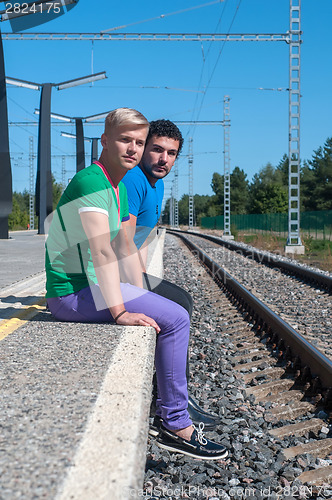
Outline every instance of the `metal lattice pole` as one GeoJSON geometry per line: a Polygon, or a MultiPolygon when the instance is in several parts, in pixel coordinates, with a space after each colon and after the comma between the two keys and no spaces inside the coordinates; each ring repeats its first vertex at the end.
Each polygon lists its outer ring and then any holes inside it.
{"type": "Polygon", "coordinates": [[[189,225],[189,229],[192,229],[194,225],[194,203],[193,182],[193,139],[189,137],[188,165],[189,163],[189,225]]]}
{"type": "Polygon", "coordinates": [[[66,187],[66,167],[65,169],[66,160],[65,156],[62,156],[62,187],[62,191],[63,193],[66,187]]]}
{"type": "Polygon", "coordinates": [[[35,193],[34,166],[34,161],[35,157],[34,152],[34,141],[32,135],[29,138],[29,224],[30,230],[34,230],[35,210],[35,193]]]}
{"type": "Polygon", "coordinates": [[[300,74],[301,66],[300,62],[301,44],[301,0],[290,0],[290,19],[289,42],[289,152],[288,156],[289,160],[289,200],[288,223],[288,235],[287,244],[285,248],[285,252],[304,253],[304,247],[302,244],[300,234],[300,96],[300,74]]]}
{"type": "Polygon", "coordinates": [[[178,163],[176,160],[174,168],[174,216],[174,226],[178,228],[179,226],[179,219],[178,200],[178,163]]]}
{"type": "Polygon", "coordinates": [[[173,190],[173,186],[171,189],[170,206],[170,226],[173,227],[174,227],[174,205],[173,190]]]}
{"type": "Polygon", "coordinates": [[[230,96],[224,96],[224,118],[223,122],[224,130],[224,232],[223,236],[232,239],[230,224],[230,96]]]}

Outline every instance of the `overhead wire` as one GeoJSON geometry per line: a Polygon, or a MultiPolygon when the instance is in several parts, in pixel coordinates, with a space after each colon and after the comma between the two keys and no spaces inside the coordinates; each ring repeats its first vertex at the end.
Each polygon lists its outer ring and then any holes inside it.
{"type": "Polygon", "coordinates": [[[188,8],[173,12],[165,14],[158,15],[158,16],[135,22],[126,24],[101,31],[101,34],[110,32],[136,25],[148,22],[166,18],[167,17],[180,14],[201,8],[213,5],[224,1],[226,0],[214,0],[214,1],[196,6],[193,6],[188,8]]]}
{"type": "MultiPolygon", "coordinates": [[[[35,119],[35,115],[26,109],[12,98],[7,95],[7,99],[13,102],[16,106],[20,108],[26,113],[35,119]]],[[[53,170],[53,174],[56,179],[59,178],[60,175],[58,171],[60,165],[57,162],[57,158],[55,158],[57,155],[51,155],[55,159],[56,167],[54,172],[53,170]]],[[[77,155],[69,155],[63,150],[56,145],[52,145],[52,147],[62,153],[59,157],[63,157],[64,156],[69,157],[73,156],[74,157],[77,155]]],[[[32,132],[26,128],[22,125],[16,124],[19,128],[29,134],[29,136],[33,136],[37,139],[37,134],[32,132]]],[[[23,148],[23,154],[28,156],[31,154],[10,137],[9,138],[10,142],[19,148],[23,148]]],[[[60,135],[54,126],[51,125],[51,129],[60,135]]],[[[12,165],[16,167],[21,168],[22,166],[17,163],[17,164],[12,165]]],[[[19,161],[12,158],[15,162],[19,161]]],[[[87,152],[86,156],[90,156],[87,152]]],[[[21,183],[25,182],[22,179],[21,183]]],[[[26,190],[28,188],[25,186],[26,190]]],[[[36,157],[36,154],[33,155],[36,157]]],[[[26,167],[28,166],[24,165],[26,167]]]]}
{"type": "MultiPolygon", "coordinates": [[[[203,59],[202,69],[201,70],[200,77],[197,90],[199,91],[202,82],[204,69],[206,61],[212,46],[212,42],[210,42],[207,52],[205,56],[203,43],[202,45],[203,59]]],[[[225,1],[225,2],[221,13],[217,24],[215,28],[214,33],[216,33],[218,29],[224,14],[228,1],[228,0],[225,1]]],[[[194,104],[194,106],[192,115],[191,120],[193,120],[195,108],[198,100],[198,96],[197,95],[194,104]]],[[[206,90],[202,91],[205,92],[205,91],[206,90]]]]}
{"type": "MultiPolygon", "coordinates": [[[[7,95],[7,99],[11,101],[17,106],[23,110],[26,113],[31,116],[35,119],[35,115],[26,109],[12,98],[8,96],[7,95]]],[[[38,137],[36,133],[31,132],[31,131],[26,129],[23,125],[16,123],[15,125],[19,127],[26,132],[31,136],[33,136],[36,138],[38,137]]],[[[61,153],[65,154],[67,153],[57,146],[51,146],[53,147],[61,152],[61,153]]],[[[61,136],[61,135],[54,126],[51,125],[52,130],[53,130],[61,136]]],[[[12,139],[10,139],[13,143],[12,139]]]]}
{"type": "MultiPolygon", "coordinates": [[[[210,76],[202,98],[198,112],[196,116],[196,120],[192,120],[194,121],[198,120],[201,112],[206,95],[215,72],[220,59],[222,53],[225,46],[226,40],[222,43],[222,46],[220,50],[216,61],[214,67],[210,76]]],[[[229,34],[239,10],[242,0],[239,0],[239,1],[234,14],[232,20],[228,29],[227,35],[229,34]]]]}

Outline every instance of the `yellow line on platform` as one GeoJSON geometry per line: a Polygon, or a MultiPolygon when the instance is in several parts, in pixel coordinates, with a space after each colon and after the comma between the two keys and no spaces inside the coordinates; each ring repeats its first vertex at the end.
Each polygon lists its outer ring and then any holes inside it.
{"type": "Polygon", "coordinates": [[[0,341],[32,319],[35,315],[39,313],[40,311],[45,310],[45,305],[46,301],[45,297],[32,306],[26,306],[22,311],[22,309],[12,317],[9,319],[2,320],[0,323],[0,341]]]}

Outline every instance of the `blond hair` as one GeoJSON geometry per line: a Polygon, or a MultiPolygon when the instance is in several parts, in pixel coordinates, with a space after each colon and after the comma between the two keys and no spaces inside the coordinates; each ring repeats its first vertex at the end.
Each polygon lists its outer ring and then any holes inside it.
{"type": "Polygon", "coordinates": [[[138,111],[134,109],[128,108],[118,108],[110,112],[107,116],[105,120],[105,134],[107,134],[112,128],[119,127],[123,125],[129,125],[144,126],[149,127],[149,123],[143,114],[138,111]]]}

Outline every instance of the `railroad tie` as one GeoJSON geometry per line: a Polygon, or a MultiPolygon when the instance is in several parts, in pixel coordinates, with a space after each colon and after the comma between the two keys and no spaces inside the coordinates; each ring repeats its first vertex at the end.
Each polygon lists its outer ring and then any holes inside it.
{"type": "Polygon", "coordinates": [[[316,485],[321,486],[323,483],[330,484],[332,480],[332,466],[322,467],[317,469],[306,471],[300,475],[297,479],[303,483],[307,483],[310,485],[316,485]]]}
{"type": "Polygon", "coordinates": [[[290,435],[298,436],[302,436],[312,431],[314,434],[318,434],[323,427],[326,427],[326,423],[322,420],[318,418],[314,418],[307,421],[300,422],[295,424],[286,425],[281,427],[270,430],[269,433],[273,436],[281,439],[287,436],[292,436],[290,435]]]}
{"type": "Polygon", "coordinates": [[[275,395],[279,397],[279,394],[284,391],[288,391],[294,384],[294,381],[290,379],[280,379],[282,380],[268,382],[254,387],[250,387],[246,389],[246,393],[249,397],[249,395],[254,395],[256,401],[262,401],[266,396],[270,395],[275,395]]]}
{"type": "Polygon", "coordinates": [[[328,439],[323,439],[316,441],[311,442],[288,448],[283,451],[285,458],[289,460],[299,455],[306,454],[310,454],[316,457],[325,458],[328,454],[332,453],[332,438],[326,438],[328,439]]]}
{"type": "Polygon", "coordinates": [[[265,356],[258,360],[246,363],[234,365],[234,370],[240,371],[247,370],[258,367],[264,364],[265,363],[269,365],[274,364],[278,361],[277,360],[273,358],[265,356]]]}
{"type": "MultiPolygon", "coordinates": [[[[308,413],[315,411],[315,405],[308,402],[297,401],[293,403],[282,405],[283,401],[280,400],[281,405],[273,408],[269,410],[265,413],[264,418],[267,422],[274,422],[282,420],[291,420],[308,413]]],[[[282,400],[282,394],[280,398],[282,400]]]]}
{"type": "Polygon", "coordinates": [[[258,370],[254,372],[245,374],[242,375],[243,379],[245,383],[249,383],[255,378],[260,378],[265,377],[270,381],[279,379],[285,372],[286,371],[282,368],[277,368],[279,367],[273,368],[270,367],[263,370],[258,370]]]}

